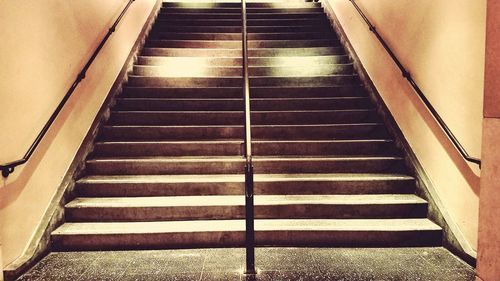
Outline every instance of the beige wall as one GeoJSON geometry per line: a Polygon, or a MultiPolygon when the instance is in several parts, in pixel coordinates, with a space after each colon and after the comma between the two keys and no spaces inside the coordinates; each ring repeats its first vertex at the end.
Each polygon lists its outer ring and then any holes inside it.
{"type": "MultiPolygon", "coordinates": [[[[485,0],[476,1],[460,0],[455,1],[433,0],[412,1],[408,0],[360,0],[356,1],[409,71],[422,90],[460,141],[471,155],[479,157],[481,149],[481,140],[484,70],[485,25],[486,5],[485,0]]],[[[473,250],[477,249],[479,178],[479,170],[476,166],[467,164],[447,139],[415,94],[398,69],[359,16],[349,1],[341,0],[329,0],[350,41],[364,66],[429,176],[436,187],[439,198],[473,250]]]]}
{"type": "Polygon", "coordinates": [[[2,245],[0,240],[0,281],[3,281],[4,279],[3,269],[2,254],[2,245]]]}
{"type": "MultiPolygon", "coordinates": [[[[0,1],[0,32],[2,40],[0,47],[0,102],[0,133],[0,162],[12,161],[22,156],[57,105],[112,23],[128,1],[124,0],[105,1],[97,0],[50,0],[46,1],[0,1]]],[[[9,264],[22,254],[90,126],[99,108],[117,76],[154,5],[156,0],[138,0],[133,3],[119,27],[90,69],[84,82],[79,86],[29,162],[15,171],[8,179],[0,179],[0,233],[4,264],[9,264]]]]}
{"type": "Polygon", "coordinates": [[[500,223],[500,133],[500,82],[497,75],[500,71],[500,27],[498,23],[500,20],[500,1],[488,0],[486,52],[485,79],[485,101],[483,131],[483,163],[481,173],[480,218],[477,270],[477,275],[485,281],[495,281],[500,280],[500,234],[498,230],[500,223]]]}

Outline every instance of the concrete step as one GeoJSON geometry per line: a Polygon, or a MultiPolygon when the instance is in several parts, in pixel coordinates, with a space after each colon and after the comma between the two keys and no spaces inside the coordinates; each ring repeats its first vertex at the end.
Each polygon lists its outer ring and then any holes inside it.
{"type": "MultiPolygon", "coordinates": [[[[128,85],[133,86],[162,87],[219,87],[234,87],[241,86],[242,82],[241,77],[160,77],[141,76],[129,75],[128,85]]],[[[312,76],[254,76],[250,77],[250,85],[257,86],[327,86],[348,85],[358,85],[360,82],[357,75],[347,74],[340,74],[336,75],[312,76]]]]}
{"type": "MultiPolygon", "coordinates": [[[[65,215],[66,221],[75,222],[145,221],[186,220],[228,220],[245,218],[245,197],[243,193],[239,195],[213,195],[134,197],[92,198],[75,198],[65,206],[65,215]]],[[[346,219],[361,218],[365,219],[376,218],[412,218],[425,217],[427,212],[427,202],[415,195],[409,194],[373,194],[371,195],[258,195],[254,196],[255,217],[259,219],[346,219]]]]}
{"type": "MultiPolygon", "coordinates": [[[[221,2],[209,2],[211,1],[203,2],[188,2],[163,2],[161,7],[169,8],[167,7],[178,8],[207,8],[211,9],[216,8],[232,8],[241,9],[241,3],[221,2]]],[[[321,3],[317,3],[309,2],[310,3],[302,2],[294,2],[282,3],[276,2],[272,3],[260,2],[261,3],[253,2],[249,2],[245,4],[247,9],[258,8],[304,8],[321,7],[321,3]]]]}
{"type": "MultiPolygon", "coordinates": [[[[119,98],[113,110],[125,111],[129,110],[134,111],[179,111],[183,110],[190,111],[236,111],[244,109],[244,103],[243,99],[176,99],[154,98],[119,98]]],[[[321,110],[344,109],[364,109],[373,108],[370,99],[363,97],[336,97],[332,98],[286,98],[274,99],[270,98],[260,99],[251,99],[250,104],[252,110],[262,111],[271,110],[279,111],[296,110],[321,110]]]]}
{"type": "MultiPolygon", "coordinates": [[[[240,26],[193,26],[171,25],[155,25],[152,30],[153,33],[162,32],[184,32],[207,33],[237,33],[241,34],[242,31],[240,26]]],[[[315,26],[316,25],[285,26],[247,26],[247,32],[252,33],[275,33],[298,32],[332,32],[331,26],[326,24],[315,26]]]]}
{"type": "MultiPolygon", "coordinates": [[[[219,125],[203,126],[194,126],[103,126],[99,133],[98,140],[119,140],[123,141],[140,140],[211,140],[234,139],[242,138],[244,134],[244,125],[223,126],[219,125]]],[[[340,139],[379,138],[388,137],[388,134],[383,123],[355,123],[353,124],[286,125],[256,125],[252,126],[252,138],[255,140],[265,140],[276,139],[280,140],[321,139],[340,139]]]]}
{"type": "MultiPolygon", "coordinates": [[[[212,157],[158,157],[124,158],[101,158],[86,160],[86,172],[90,175],[154,175],[177,174],[181,175],[200,174],[243,174],[245,161],[241,156],[223,157],[210,156],[212,157]]],[[[328,156],[318,157],[263,157],[255,156],[254,161],[254,173],[277,173],[281,174],[308,173],[401,173],[406,169],[403,158],[395,156],[337,157],[328,156]]]]}
{"type": "MultiPolygon", "coordinates": [[[[89,250],[124,249],[179,248],[210,247],[244,247],[245,227],[245,220],[217,220],[210,221],[144,222],[82,223],[65,223],[52,233],[52,241],[55,248],[68,250],[72,249],[89,250]]],[[[441,245],[441,228],[427,219],[325,219],[311,220],[307,219],[287,220],[264,220],[260,219],[255,221],[256,237],[256,245],[261,246],[308,246],[379,247],[426,246],[441,245]]]]}
{"type": "MultiPolygon", "coordinates": [[[[155,156],[234,156],[243,155],[244,152],[242,140],[219,140],[215,141],[136,141],[132,142],[116,141],[96,142],[94,146],[93,155],[101,157],[120,157],[155,156]]],[[[270,155],[274,156],[287,155],[392,155],[397,153],[393,140],[384,139],[369,139],[365,140],[302,140],[292,141],[286,140],[252,141],[252,146],[254,155],[270,155]]]]}
{"type": "MultiPolygon", "coordinates": [[[[144,97],[157,98],[242,98],[242,87],[210,87],[176,88],[144,87],[138,87],[124,86],[122,96],[127,97],[146,98],[144,97]]],[[[293,87],[250,87],[250,96],[253,98],[303,98],[332,97],[355,96],[367,96],[363,88],[358,85],[347,85],[343,86],[325,86],[305,87],[301,86],[293,87]]]]}
{"type": "MultiPolygon", "coordinates": [[[[177,39],[175,40],[171,39],[167,40],[161,39],[151,39],[146,42],[146,47],[151,48],[212,48],[235,49],[241,49],[242,45],[241,41],[233,40],[183,40],[177,39]]],[[[294,48],[317,47],[340,47],[340,42],[335,39],[311,39],[307,40],[248,40],[248,48],[294,48]]]]}
{"type": "MultiPolygon", "coordinates": [[[[178,13],[166,12],[161,12],[158,16],[159,19],[232,19],[241,20],[241,13],[194,13],[184,12],[180,9],[178,13]]],[[[325,14],[321,12],[299,12],[295,13],[253,13],[247,14],[247,19],[251,20],[256,19],[322,19],[327,18],[325,14]]]]}
{"type": "MultiPolygon", "coordinates": [[[[211,49],[189,48],[144,48],[141,53],[142,56],[156,56],[179,57],[221,57],[228,58],[226,57],[240,58],[242,57],[241,52],[241,48],[227,49],[217,48],[211,49]]],[[[323,56],[344,55],[346,54],[343,48],[339,47],[309,47],[305,48],[270,48],[248,49],[248,57],[265,57],[294,56],[292,57],[301,56],[323,56]]]]}
{"type": "MultiPolygon", "coordinates": [[[[152,39],[164,39],[187,40],[233,40],[241,42],[241,33],[207,33],[185,32],[152,32],[148,37],[152,39]]],[[[271,33],[250,33],[247,35],[248,40],[303,40],[324,39],[339,40],[334,32],[324,32],[293,32],[271,33]]]]}
{"type": "MultiPolygon", "coordinates": [[[[230,67],[226,66],[222,67],[213,67],[187,63],[176,67],[166,66],[155,66],[135,65],[133,68],[133,74],[137,76],[160,77],[199,77],[219,77],[223,78],[228,77],[242,77],[242,67],[230,67]]],[[[281,67],[276,66],[268,67],[264,66],[254,67],[248,67],[250,77],[311,77],[337,75],[352,75],[354,71],[352,64],[321,64],[313,68],[305,68],[299,65],[294,67],[288,66],[281,67]]]]}
{"type": "MultiPolygon", "coordinates": [[[[309,70],[311,65],[315,65],[315,67],[326,65],[333,65],[338,64],[345,65],[349,65],[350,61],[348,55],[331,55],[329,56],[299,56],[277,57],[257,57],[249,58],[248,63],[251,70],[258,67],[303,67],[305,71],[309,70]]],[[[197,68],[221,66],[230,67],[239,67],[241,72],[242,62],[242,58],[232,57],[172,57],[150,56],[139,56],[136,65],[159,66],[173,68],[177,68],[181,65],[191,65],[197,68]]]]}
{"type": "MultiPolygon", "coordinates": [[[[157,111],[113,111],[108,122],[111,125],[239,125],[243,124],[244,116],[243,111],[157,111]]],[[[253,111],[251,114],[252,124],[257,125],[293,125],[351,123],[372,122],[377,122],[379,118],[374,110],[361,109],[355,110],[328,110],[306,111],[253,111]]]]}
{"type": "MultiPolygon", "coordinates": [[[[155,23],[155,28],[161,28],[167,26],[228,26],[241,27],[242,24],[241,19],[169,19],[158,18],[155,23]]],[[[288,19],[247,19],[247,27],[266,26],[272,26],[276,27],[285,26],[324,26],[331,27],[328,19],[324,17],[320,18],[310,18],[304,19],[300,18],[288,19]]]]}
{"type": "MultiPolygon", "coordinates": [[[[130,196],[134,197],[149,196],[225,195],[239,195],[244,194],[244,175],[230,174],[217,175],[208,174],[204,175],[159,175],[105,176],[88,176],[76,181],[75,192],[79,197],[121,197],[130,196]]],[[[415,181],[413,177],[402,174],[388,174],[341,173],[337,174],[254,174],[254,191],[256,195],[277,195],[294,194],[298,195],[341,194],[406,194],[413,193],[415,189],[415,181]]]]}
{"type": "MultiPolygon", "coordinates": [[[[326,55],[324,56],[298,56],[276,57],[251,57],[248,62],[250,69],[258,67],[301,67],[305,68],[311,65],[320,66],[327,65],[331,66],[336,64],[345,65],[351,64],[348,55],[326,55]]],[[[203,67],[212,67],[221,66],[228,67],[237,67],[241,68],[242,63],[242,59],[237,57],[173,57],[151,56],[139,56],[136,65],[147,66],[158,66],[175,68],[181,65],[192,65],[198,68],[203,67]]]]}

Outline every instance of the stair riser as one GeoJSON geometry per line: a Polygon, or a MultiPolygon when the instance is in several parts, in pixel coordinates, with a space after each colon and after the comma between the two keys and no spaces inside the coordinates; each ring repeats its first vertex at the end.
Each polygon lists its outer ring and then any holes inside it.
{"type": "MultiPolygon", "coordinates": [[[[178,233],[126,234],[90,235],[72,235],[68,237],[53,235],[53,242],[55,249],[76,250],[158,249],[181,248],[216,247],[245,247],[245,231],[221,232],[214,231],[212,232],[190,233],[178,233]]],[[[431,231],[426,231],[261,231],[256,231],[255,237],[257,246],[292,246],[351,247],[399,247],[422,246],[440,246],[442,237],[441,231],[431,231]]]]}
{"type": "MultiPolygon", "coordinates": [[[[218,143],[171,143],[167,144],[154,142],[144,143],[124,142],[126,143],[99,143],[95,145],[93,153],[96,156],[110,156],[117,157],[140,156],[233,156],[244,155],[243,143],[236,142],[226,143],[222,142],[218,143]]],[[[282,155],[390,155],[395,153],[393,142],[388,141],[386,142],[340,143],[305,143],[301,142],[293,143],[263,143],[253,142],[252,146],[254,155],[273,155],[277,156],[282,155]]]]}
{"type": "MultiPolygon", "coordinates": [[[[243,195],[245,186],[243,182],[197,183],[190,182],[180,183],[143,183],[122,182],[118,183],[77,183],[75,190],[76,194],[80,197],[121,197],[130,196],[134,197],[151,196],[182,196],[205,195],[243,195]]],[[[406,194],[414,192],[415,183],[414,180],[367,180],[363,181],[359,180],[353,181],[346,180],[342,181],[291,181],[261,182],[256,180],[254,186],[254,191],[256,195],[275,195],[298,194],[304,195],[323,194],[406,194]]]]}
{"type": "MultiPolygon", "coordinates": [[[[363,88],[355,85],[353,86],[315,87],[250,87],[250,94],[252,98],[306,98],[329,97],[360,96],[364,96],[363,88]]],[[[134,97],[139,98],[143,97],[164,98],[242,98],[242,87],[224,88],[219,88],[215,87],[207,88],[159,88],[137,87],[124,87],[122,95],[126,97],[134,97]]]]}
{"type": "MultiPolygon", "coordinates": [[[[238,219],[245,219],[245,205],[238,206],[212,206],[194,207],[190,206],[168,207],[158,207],[100,208],[96,207],[80,208],[65,208],[66,221],[75,222],[108,222],[157,221],[184,220],[238,219]]],[[[281,205],[256,205],[254,210],[256,219],[347,219],[392,218],[412,218],[425,217],[427,210],[427,204],[364,204],[342,205],[330,205],[326,204],[318,205],[307,204],[281,205]]],[[[241,195],[243,201],[244,195],[241,195]]]]}
{"type": "MultiPolygon", "coordinates": [[[[182,11],[179,13],[165,13],[163,12],[158,15],[158,19],[163,20],[167,20],[178,19],[182,20],[189,19],[228,19],[241,20],[241,13],[182,13],[182,11]]],[[[251,13],[247,15],[247,19],[251,20],[254,19],[326,19],[325,13],[259,13],[251,13]]]]}
{"type": "MultiPolygon", "coordinates": [[[[234,87],[241,86],[243,80],[239,77],[227,77],[221,78],[217,77],[211,78],[192,78],[184,77],[180,78],[160,77],[134,76],[129,76],[129,86],[163,87],[234,87]]],[[[323,86],[346,85],[360,84],[357,76],[349,75],[336,75],[334,76],[298,77],[250,77],[250,84],[254,86],[323,86]]]]}
{"type": "MultiPolygon", "coordinates": [[[[87,172],[92,175],[154,175],[177,174],[242,174],[244,171],[244,161],[228,162],[221,162],[208,160],[203,162],[157,162],[153,161],[145,162],[137,162],[130,160],[131,161],[109,162],[87,162],[87,172]]],[[[330,161],[326,160],[322,161],[308,161],[305,159],[302,161],[268,161],[262,162],[254,160],[254,169],[255,173],[338,173],[377,173],[379,172],[396,173],[404,171],[404,162],[401,160],[360,160],[354,161],[344,160],[330,161]]]]}
{"type": "MultiPolygon", "coordinates": [[[[181,19],[183,20],[175,19],[165,19],[159,18],[155,23],[155,28],[161,28],[169,26],[228,26],[241,27],[241,20],[237,19],[181,19]]],[[[318,19],[247,19],[247,27],[264,26],[277,26],[275,27],[284,26],[321,26],[321,25],[329,27],[329,21],[325,18],[318,19]]]]}
{"type": "MultiPolygon", "coordinates": [[[[237,26],[191,26],[169,25],[162,26],[157,26],[153,27],[152,31],[153,33],[164,32],[186,32],[209,33],[237,33],[241,34],[241,27],[237,26]]],[[[248,26],[247,31],[249,33],[272,33],[295,32],[331,32],[332,30],[329,25],[324,24],[317,26],[312,25],[300,26],[248,26]]]]}
{"type": "MultiPolygon", "coordinates": [[[[276,58],[269,57],[249,58],[250,73],[258,67],[296,67],[299,65],[314,65],[318,67],[325,65],[330,65],[332,68],[334,64],[349,64],[349,58],[345,55],[338,55],[336,56],[314,56],[302,57],[276,58]]],[[[137,64],[146,66],[164,66],[174,68],[186,63],[195,65],[198,67],[213,67],[217,66],[232,67],[239,67],[241,75],[242,59],[240,58],[230,58],[218,57],[214,58],[208,57],[204,57],[200,58],[196,57],[184,57],[180,58],[172,57],[150,57],[142,56],[138,58],[137,64]]]]}
{"type": "Polygon", "coordinates": [[[108,162],[91,162],[87,163],[87,172],[92,175],[149,175],[180,174],[234,174],[243,173],[244,169],[244,161],[230,162],[217,162],[213,161],[195,162],[190,162],[186,161],[182,162],[169,162],[165,163],[159,162],[136,162],[132,161],[108,162]]]}
{"type": "MultiPolygon", "coordinates": [[[[156,32],[149,35],[153,39],[193,40],[234,40],[240,42],[242,35],[239,33],[193,33],[171,32],[156,32]]],[[[288,33],[252,33],[248,34],[247,38],[249,41],[254,40],[306,40],[323,39],[338,40],[335,34],[331,32],[308,32],[296,33],[290,32],[288,33]]]]}
{"type": "MultiPolygon", "coordinates": [[[[146,47],[151,48],[216,48],[237,49],[241,49],[242,45],[241,41],[234,40],[230,41],[221,41],[209,40],[205,41],[197,40],[150,40],[146,43],[146,47]]],[[[248,41],[248,48],[295,48],[318,47],[339,47],[340,45],[339,41],[326,39],[317,39],[315,40],[312,39],[308,40],[252,40],[248,41]]]]}
{"type": "MultiPolygon", "coordinates": [[[[204,126],[200,127],[107,127],[102,128],[98,140],[199,140],[232,139],[242,139],[244,132],[243,126],[239,127],[208,127],[204,126]]],[[[252,128],[252,136],[254,140],[265,139],[280,139],[284,140],[315,139],[345,139],[387,137],[388,135],[383,125],[368,125],[319,126],[309,127],[256,127],[252,128]]]]}
{"type": "MultiPolygon", "coordinates": [[[[111,125],[240,125],[244,124],[244,117],[243,112],[214,112],[206,113],[202,112],[196,113],[166,112],[131,112],[122,111],[118,112],[113,112],[108,123],[111,125]]],[[[257,125],[272,125],[276,124],[283,125],[308,124],[324,124],[347,123],[377,122],[378,118],[375,112],[370,110],[361,110],[359,111],[349,111],[299,112],[252,112],[251,116],[252,124],[257,125]]]]}
{"type": "MultiPolygon", "coordinates": [[[[242,57],[240,48],[236,49],[205,49],[193,48],[189,49],[177,48],[144,48],[142,52],[142,56],[149,56],[192,57],[229,57],[240,58],[242,57]]],[[[264,57],[287,56],[321,56],[342,55],[346,55],[343,49],[339,47],[316,47],[312,48],[281,48],[259,49],[248,49],[248,57],[264,57]]]]}
{"type": "Polygon", "coordinates": [[[391,172],[398,173],[404,171],[404,162],[401,160],[388,160],[384,159],[378,160],[357,160],[351,161],[347,160],[327,161],[329,160],[311,161],[307,161],[306,159],[303,161],[270,161],[254,162],[254,172],[263,174],[270,173],[378,173],[382,172],[391,173],[391,172]]]}
{"type": "MultiPolygon", "coordinates": [[[[190,8],[207,8],[211,9],[218,8],[228,8],[241,9],[241,3],[235,2],[237,3],[210,3],[182,2],[184,3],[166,2],[162,2],[162,8],[169,8],[167,7],[176,8],[183,8],[181,9],[190,8]]],[[[246,8],[249,10],[253,8],[306,8],[316,8],[321,7],[321,3],[302,3],[296,2],[298,3],[246,3],[246,8]]]]}
{"type": "MultiPolygon", "coordinates": [[[[187,111],[236,111],[244,109],[244,102],[236,100],[180,100],[158,99],[119,99],[114,109],[122,111],[178,111],[186,110],[187,111]]],[[[368,109],[373,107],[368,99],[360,98],[355,98],[347,99],[303,100],[251,100],[251,106],[252,110],[258,110],[262,111],[269,110],[332,110],[357,109],[368,109]]]]}
{"type": "MultiPolygon", "coordinates": [[[[194,70],[187,67],[186,68],[169,66],[164,67],[152,66],[139,66],[135,65],[133,69],[133,73],[138,76],[161,77],[202,77],[242,77],[242,67],[205,67],[202,65],[197,65],[198,69],[194,70]]],[[[346,75],[353,74],[353,67],[351,64],[343,65],[331,65],[323,64],[315,68],[293,67],[249,67],[249,75],[252,77],[284,77],[293,76],[310,77],[336,75],[346,75]]],[[[196,65],[186,62],[190,65],[196,65]]]]}

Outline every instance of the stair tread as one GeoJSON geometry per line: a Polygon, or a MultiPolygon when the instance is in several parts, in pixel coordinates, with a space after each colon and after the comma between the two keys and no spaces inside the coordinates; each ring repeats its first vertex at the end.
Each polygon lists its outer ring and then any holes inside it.
{"type": "MultiPolygon", "coordinates": [[[[252,110],[252,113],[316,113],[314,112],[321,113],[348,112],[374,112],[375,109],[331,109],[327,110],[282,110],[278,111],[262,110],[252,110]]],[[[239,111],[230,110],[226,111],[211,111],[207,110],[193,111],[185,110],[187,111],[163,111],[159,110],[157,111],[135,110],[115,110],[111,112],[141,113],[148,113],[152,114],[165,113],[189,114],[190,113],[200,114],[215,113],[226,113],[230,114],[237,113],[243,113],[243,110],[239,111]]]]}
{"type": "MultiPolygon", "coordinates": [[[[215,42],[226,43],[233,43],[236,41],[234,40],[222,40],[218,39],[212,40],[204,40],[182,39],[164,39],[154,38],[156,39],[151,39],[147,41],[150,42],[155,42],[159,41],[168,42],[194,42],[199,43],[204,42],[211,43],[215,42]]],[[[293,42],[302,41],[306,42],[317,41],[330,43],[333,42],[338,42],[338,40],[334,39],[311,39],[307,40],[301,39],[296,40],[292,39],[271,39],[267,40],[255,39],[248,39],[247,42],[282,42],[295,41],[293,42]]]]}
{"type": "MultiPolygon", "coordinates": [[[[249,65],[249,70],[264,69],[275,69],[292,70],[304,67],[300,65],[292,66],[283,66],[279,65],[263,66],[255,66],[249,65]]],[[[236,66],[214,65],[202,65],[202,70],[240,70],[243,68],[240,66],[236,66]]],[[[154,70],[167,70],[174,66],[172,65],[153,65],[135,64],[134,67],[137,68],[147,69],[154,70]]],[[[328,68],[344,67],[353,66],[353,63],[324,63],[320,66],[324,68],[330,67],[328,68]]],[[[187,61],[183,63],[193,64],[195,63],[191,61],[187,61]]]]}
{"type": "MultiPolygon", "coordinates": [[[[184,56],[180,57],[174,56],[169,57],[163,56],[139,56],[135,66],[156,67],[176,67],[182,63],[210,68],[217,68],[226,69],[241,68],[241,58],[237,57],[221,57],[202,56],[190,57],[184,56]]],[[[333,67],[338,65],[343,67],[352,66],[348,55],[337,55],[302,56],[272,57],[267,57],[265,56],[249,58],[249,68],[253,69],[264,68],[287,67],[295,67],[298,65],[307,65],[311,63],[333,67]]]]}
{"type": "MultiPolygon", "coordinates": [[[[103,128],[240,128],[244,127],[244,125],[104,125],[103,128]]],[[[301,128],[310,127],[319,127],[323,128],[330,127],[355,126],[378,125],[383,125],[383,123],[377,122],[365,122],[361,123],[348,123],[326,124],[308,124],[286,125],[252,125],[252,127],[259,128],[282,128],[297,127],[301,128]]]]}
{"type": "MultiPolygon", "coordinates": [[[[322,49],[343,49],[343,47],[337,46],[335,47],[312,47],[290,48],[275,47],[257,48],[251,48],[247,49],[250,51],[257,50],[287,50],[296,49],[297,51],[307,49],[305,50],[322,49]]],[[[155,49],[163,49],[170,50],[168,49],[177,50],[181,50],[188,51],[190,50],[194,51],[198,51],[201,49],[199,48],[192,48],[170,47],[146,47],[142,50],[155,49]]],[[[206,51],[215,50],[219,51],[228,50],[240,50],[241,52],[241,47],[239,48],[203,48],[200,50],[206,51]]],[[[225,57],[232,57],[230,56],[222,56],[225,57]]],[[[250,59],[253,56],[249,56],[250,59]]],[[[264,57],[268,57],[270,56],[266,56],[264,57]]],[[[206,54],[205,56],[202,57],[206,57],[206,54]]]]}
{"type": "MultiPolygon", "coordinates": [[[[229,139],[222,140],[167,140],[145,141],[141,140],[137,141],[99,141],[95,143],[99,145],[114,144],[206,144],[240,144],[245,140],[241,139],[237,139],[233,140],[229,139]]],[[[263,143],[261,144],[270,143],[291,143],[295,144],[308,143],[312,144],[317,143],[368,143],[372,142],[377,143],[382,143],[393,142],[393,140],[380,138],[381,139],[358,139],[350,140],[352,139],[340,140],[326,140],[322,139],[314,140],[282,140],[278,139],[274,140],[253,140],[252,143],[263,143]]]]}
{"type": "MultiPolygon", "coordinates": [[[[194,196],[161,196],[139,197],[77,197],[67,204],[65,208],[136,208],[159,207],[187,207],[234,206],[245,206],[245,199],[244,195],[212,195],[194,196]]],[[[360,195],[254,195],[254,206],[279,205],[351,205],[379,205],[402,204],[427,204],[425,200],[413,194],[364,194],[360,195]]]]}
{"type": "MultiPolygon", "coordinates": [[[[244,175],[233,174],[213,175],[212,174],[206,175],[131,175],[109,176],[87,176],[77,181],[79,183],[121,183],[162,183],[197,182],[208,183],[231,182],[244,182],[244,175]]],[[[359,181],[414,180],[414,178],[407,175],[390,173],[386,174],[382,173],[330,173],[326,174],[254,174],[254,182],[299,181],[359,181]]]]}
{"type": "MultiPolygon", "coordinates": [[[[65,223],[55,230],[51,235],[93,235],[132,234],[176,233],[216,232],[221,231],[245,231],[245,220],[210,220],[208,221],[166,221],[144,222],[116,222],[76,223],[65,223]]],[[[255,229],[257,232],[264,231],[379,231],[383,232],[416,231],[441,231],[440,227],[428,219],[255,219],[255,229]]]]}
{"type": "MultiPolygon", "coordinates": [[[[149,157],[113,157],[90,159],[86,162],[95,162],[112,161],[116,162],[125,161],[142,161],[147,162],[147,161],[170,162],[189,162],[222,161],[244,162],[244,158],[241,156],[177,156],[173,157],[157,156],[153,156],[149,157]]],[[[303,160],[312,161],[337,160],[357,160],[359,161],[375,159],[403,159],[402,157],[396,156],[348,156],[350,157],[342,156],[335,156],[321,155],[317,156],[313,155],[308,155],[299,157],[291,155],[282,155],[280,156],[254,156],[253,158],[254,162],[273,161],[305,161],[303,160]]]]}
{"type": "MultiPolygon", "coordinates": [[[[192,80],[201,79],[224,79],[241,80],[241,77],[237,76],[208,76],[196,77],[198,76],[191,77],[187,76],[173,77],[158,77],[132,74],[128,76],[131,78],[138,77],[156,78],[163,79],[173,79],[171,80],[180,79],[192,80]]],[[[296,74],[286,76],[250,76],[251,79],[260,79],[271,78],[275,79],[284,78],[306,78],[311,79],[309,78],[332,77],[358,77],[358,74],[337,74],[323,75],[303,76],[296,74]]]]}
{"type": "MultiPolygon", "coordinates": [[[[268,89],[272,90],[285,89],[283,90],[292,89],[305,90],[313,88],[325,89],[325,90],[329,89],[342,88],[354,88],[359,89],[363,85],[359,84],[357,85],[348,85],[326,86],[313,86],[315,87],[309,86],[252,86],[249,88],[255,90],[268,89]]],[[[123,88],[138,89],[148,89],[159,90],[161,89],[178,90],[195,89],[193,90],[210,89],[217,89],[221,91],[226,90],[241,90],[241,87],[228,86],[216,87],[193,87],[189,88],[185,87],[171,87],[139,86],[135,86],[127,85],[123,88]]]]}
{"type": "MultiPolygon", "coordinates": [[[[121,97],[116,100],[144,101],[142,100],[153,101],[197,101],[201,102],[206,101],[222,101],[227,102],[238,101],[243,101],[243,98],[216,98],[218,99],[210,98],[150,98],[128,97],[121,97]]],[[[349,96],[345,96],[343,97],[324,97],[298,98],[294,97],[290,98],[251,98],[250,101],[304,101],[308,100],[321,101],[326,101],[333,100],[331,101],[348,100],[365,100],[369,97],[349,96]]]]}

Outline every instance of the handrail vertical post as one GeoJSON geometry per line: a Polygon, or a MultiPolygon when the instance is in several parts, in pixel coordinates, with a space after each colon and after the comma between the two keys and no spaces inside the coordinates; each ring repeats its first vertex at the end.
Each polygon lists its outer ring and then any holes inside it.
{"type": "Polygon", "coordinates": [[[248,65],[247,23],[246,6],[246,0],[241,0],[242,40],[242,59],[243,65],[242,69],[243,85],[243,94],[245,110],[244,109],[245,121],[245,133],[244,137],[245,151],[245,215],[246,228],[245,235],[246,259],[246,265],[245,274],[252,275],[256,273],[255,268],[255,242],[254,219],[254,196],[253,192],[254,182],[252,157],[251,136],[251,128],[250,95],[248,65]]]}

